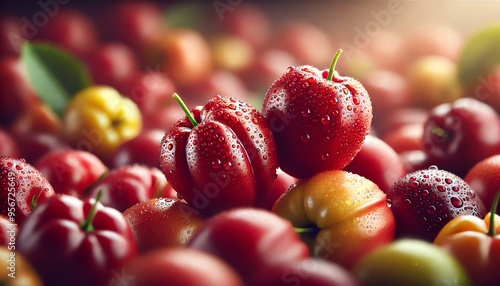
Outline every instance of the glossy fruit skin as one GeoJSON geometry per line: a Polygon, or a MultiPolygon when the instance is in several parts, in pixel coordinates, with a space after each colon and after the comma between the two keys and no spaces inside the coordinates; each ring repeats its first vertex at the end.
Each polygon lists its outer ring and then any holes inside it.
{"type": "Polygon", "coordinates": [[[292,226],[288,221],[268,211],[252,208],[236,208],[218,214],[205,221],[188,243],[186,247],[202,250],[217,256],[233,267],[246,282],[255,274],[268,267],[290,261],[299,261],[309,257],[308,247],[302,242],[292,226]]]}
{"type": "Polygon", "coordinates": [[[306,178],[322,171],[338,169],[343,169],[354,157],[361,148],[364,138],[369,133],[372,117],[372,110],[370,98],[362,85],[356,80],[350,77],[341,76],[335,71],[331,81],[327,80],[328,70],[321,71],[311,66],[305,66],[289,67],[286,72],[271,85],[265,96],[262,112],[273,132],[277,147],[280,168],[287,173],[299,179],[306,178]]]}
{"type": "Polygon", "coordinates": [[[63,117],[63,132],[64,136],[71,144],[75,149],[82,149],[96,154],[99,158],[105,161],[110,157],[122,143],[136,136],[140,133],[142,126],[142,117],[140,111],[134,102],[127,98],[120,95],[117,90],[108,86],[90,86],[77,93],[71,100],[65,110],[63,117]]]}
{"type": "Polygon", "coordinates": [[[136,242],[129,226],[122,214],[112,208],[104,207],[101,203],[97,203],[97,211],[92,223],[94,230],[86,232],[81,226],[88,216],[92,206],[95,202],[94,198],[83,201],[72,196],[62,194],[54,196],[40,204],[35,210],[20,230],[17,240],[16,248],[32,265],[40,275],[44,283],[48,285],[68,285],[78,283],[89,285],[107,284],[113,276],[112,270],[119,271],[138,254],[136,242]]]}
{"type": "MultiPolygon", "coordinates": [[[[465,176],[464,179],[475,192],[481,199],[487,209],[490,209],[494,197],[496,193],[500,188],[500,176],[497,174],[500,174],[500,154],[497,154],[482,160],[472,167],[469,171],[465,176]]],[[[497,208],[496,213],[500,215],[500,208],[497,208]]]]}
{"type": "Polygon", "coordinates": [[[380,248],[368,254],[357,263],[352,272],[356,280],[362,285],[446,285],[447,283],[459,285],[471,285],[469,278],[461,265],[449,254],[444,250],[429,242],[413,239],[403,239],[397,240],[393,243],[380,248]]]}
{"type": "Polygon", "coordinates": [[[71,195],[76,197],[83,198],[85,189],[87,188],[109,170],[99,158],[93,154],[84,150],[65,149],[61,150],[56,150],[47,153],[35,163],[35,166],[49,182],[57,193],[71,195]]]}
{"type": "Polygon", "coordinates": [[[396,222],[396,237],[402,237],[417,238],[432,242],[438,233],[444,225],[454,218],[460,215],[474,215],[480,217],[484,217],[487,212],[482,201],[463,179],[454,174],[444,170],[439,170],[434,166],[428,169],[424,169],[412,172],[396,181],[392,188],[387,194],[396,222]]]}
{"type": "Polygon", "coordinates": [[[343,169],[345,170],[362,176],[372,181],[384,192],[388,192],[396,180],[406,175],[406,170],[398,154],[387,144],[376,136],[371,135],[367,135],[361,149],[349,164],[343,169]]]}
{"type": "Polygon", "coordinates": [[[161,192],[167,185],[167,181],[159,169],[138,164],[126,165],[112,170],[90,187],[84,195],[91,198],[96,196],[99,191],[102,190],[102,197],[100,202],[104,205],[115,209],[121,212],[123,212],[134,205],[143,202],[148,201],[153,198],[156,194],[161,192]]]}
{"type": "Polygon", "coordinates": [[[315,258],[308,258],[300,261],[288,261],[278,265],[264,269],[262,272],[255,274],[253,280],[248,284],[253,285],[320,285],[343,286],[356,286],[358,283],[349,271],[339,265],[327,260],[315,258]]]}
{"type": "Polygon", "coordinates": [[[185,246],[189,240],[204,222],[206,218],[198,211],[181,201],[167,198],[154,198],[150,200],[136,204],[126,210],[123,214],[127,221],[130,225],[138,244],[140,253],[145,253],[165,247],[176,247],[185,246]]]}
{"type": "Polygon", "coordinates": [[[243,282],[239,276],[232,267],[217,257],[204,251],[190,248],[172,247],[167,248],[162,248],[143,255],[131,262],[126,268],[126,272],[130,277],[134,285],[219,285],[244,286],[243,282]]]}
{"type": "Polygon", "coordinates": [[[37,169],[23,159],[18,159],[4,156],[0,156],[0,214],[6,216],[20,226],[24,223],[24,221],[32,212],[32,201],[35,200],[37,205],[56,194],[50,184],[37,169]]]}
{"type": "Polygon", "coordinates": [[[193,127],[192,123],[185,117],[174,124],[172,128],[166,132],[162,141],[160,159],[161,168],[167,180],[182,198],[192,206],[209,216],[231,208],[247,206],[258,206],[264,203],[267,193],[271,191],[276,174],[277,165],[276,148],[271,131],[266,122],[259,112],[250,105],[236,98],[230,97],[215,96],[202,107],[191,110],[198,125],[193,127]]]}
{"type": "Polygon", "coordinates": [[[108,163],[111,168],[117,168],[125,165],[140,164],[151,167],[160,168],[159,158],[161,141],[165,132],[159,129],[150,129],[148,130],[144,130],[138,135],[120,145],[108,163]]]}
{"type": "Polygon", "coordinates": [[[439,246],[446,250],[462,264],[471,279],[475,285],[496,285],[500,279],[500,274],[497,270],[500,263],[500,216],[495,214],[494,223],[495,236],[487,235],[490,224],[490,219],[491,213],[489,213],[482,219],[475,216],[468,215],[457,217],[452,220],[442,228],[433,243],[439,246]]]}
{"type": "Polygon", "coordinates": [[[469,98],[461,98],[452,103],[448,103],[437,106],[432,110],[428,120],[424,123],[423,140],[423,148],[429,156],[431,161],[441,169],[445,169],[462,177],[479,161],[493,155],[500,153],[500,120],[498,115],[494,109],[486,104],[475,99],[469,98]]]}
{"type": "Polygon", "coordinates": [[[309,179],[301,181],[278,199],[273,208],[273,212],[290,221],[294,227],[303,228],[313,227],[317,230],[303,237],[304,241],[309,240],[312,256],[334,262],[348,269],[352,267],[357,260],[370,251],[393,241],[395,233],[395,221],[391,210],[386,203],[386,194],[376,185],[371,181],[359,175],[340,170],[333,170],[319,173],[309,179]]]}

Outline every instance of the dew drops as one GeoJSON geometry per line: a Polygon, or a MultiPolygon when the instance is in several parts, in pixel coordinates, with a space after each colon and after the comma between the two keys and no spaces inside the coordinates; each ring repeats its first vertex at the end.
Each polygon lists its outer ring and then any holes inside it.
{"type": "Polygon", "coordinates": [[[459,198],[454,196],[450,198],[451,203],[454,207],[459,208],[463,206],[463,201],[459,198]]]}
{"type": "Polygon", "coordinates": [[[432,205],[428,207],[427,212],[428,214],[433,215],[436,213],[436,207],[432,205]]]}
{"type": "Polygon", "coordinates": [[[224,162],[223,164],[223,168],[226,170],[228,170],[232,167],[232,163],[230,162],[224,162]]]}
{"type": "Polygon", "coordinates": [[[453,192],[457,192],[461,189],[457,186],[454,186],[451,188],[453,192]]]}
{"type": "Polygon", "coordinates": [[[354,202],[352,198],[347,198],[343,201],[344,203],[345,204],[349,206],[351,206],[355,203],[354,202]]]}
{"type": "Polygon", "coordinates": [[[412,203],[410,199],[407,199],[403,200],[403,205],[406,209],[407,208],[411,207],[412,203]]]}
{"type": "Polygon", "coordinates": [[[11,168],[13,167],[13,163],[9,161],[8,163],[7,161],[7,165],[10,169],[11,168]]]}
{"type": "Polygon", "coordinates": [[[322,124],[324,125],[328,125],[330,122],[330,117],[327,115],[321,119],[322,124]]]}
{"type": "Polygon", "coordinates": [[[310,135],[308,134],[303,134],[302,136],[301,134],[300,140],[304,143],[305,143],[309,142],[310,138],[310,135]]]}
{"type": "Polygon", "coordinates": [[[450,184],[454,183],[453,182],[453,180],[449,178],[446,178],[445,181],[445,183],[450,184]]]}
{"type": "Polygon", "coordinates": [[[438,185],[437,188],[438,191],[443,192],[447,189],[442,185],[438,185]]]}
{"type": "Polygon", "coordinates": [[[360,101],[358,97],[357,96],[353,96],[352,100],[354,101],[352,102],[356,105],[359,105],[360,103],[360,101]]]}
{"type": "Polygon", "coordinates": [[[438,170],[438,167],[436,165],[432,165],[428,167],[428,170],[438,170]]]}
{"type": "Polygon", "coordinates": [[[422,196],[427,197],[429,195],[429,191],[427,190],[423,190],[422,192],[422,196]]]}
{"type": "Polygon", "coordinates": [[[414,180],[411,184],[411,187],[415,189],[419,187],[419,182],[415,181],[414,180]]]}
{"type": "Polygon", "coordinates": [[[322,160],[326,160],[330,157],[329,153],[324,153],[326,154],[321,155],[321,158],[322,160]]]}
{"type": "Polygon", "coordinates": [[[306,118],[310,116],[311,112],[309,108],[307,108],[301,112],[301,115],[306,118]]]}
{"type": "Polygon", "coordinates": [[[393,204],[392,201],[393,200],[388,199],[387,198],[386,203],[389,208],[391,208],[393,204]]]}
{"type": "Polygon", "coordinates": [[[221,162],[218,158],[217,160],[212,162],[211,164],[214,169],[219,169],[221,165],[221,162]]]}

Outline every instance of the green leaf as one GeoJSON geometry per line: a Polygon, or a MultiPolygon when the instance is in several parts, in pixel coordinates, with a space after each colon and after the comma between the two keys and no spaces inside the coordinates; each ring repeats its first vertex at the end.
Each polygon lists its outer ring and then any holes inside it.
{"type": "Polygon", "coordinates": [[[91,84],[91,79],[84,65],[79,59],[52,45],[43,43],[25,42],[21,49],[21,58],[26,67],[29,79],[35,90],[38,96],[61,117],[65,108],[72,97],[79,91],[87,87],[91,84]]]}

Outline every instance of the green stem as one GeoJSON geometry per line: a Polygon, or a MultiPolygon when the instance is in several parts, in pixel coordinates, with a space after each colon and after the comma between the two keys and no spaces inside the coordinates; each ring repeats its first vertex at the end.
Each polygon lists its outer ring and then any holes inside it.
{"type": "Polygon", "coordinates": [[[317,229],[313,227],[295,227],[292,229],[295,229],[295,232],[300,233],[311,233],[315,231],[317,229]]]}
{"type": "Polygon", "coordinates": [[[445,130],[443,128],[439,127],[435,126],[437,127],[432,128],[431,131],[432,134],[438,137],[442,140],[444,141],[449,138],[449,133],[445,130]]]}
{"type": "Polygon", "coordinates": [[[331,64],[327,78],[327,80],[332,80],[333,76],[333,72],[335,69],[336,64],[342,52],[342,49],[339,49],[334,56],[334,57],[331,64]]]}
{"type": "Polygon", "coordinates": [[[490,211],[490,223],[488,233],[489,236],[496,236],[494,224],[494,219],[496,212],[497,207],[500,200],[500,189],[496,194],[493,200],[490,211]]]}
{"type": "Polygon", "coordinates": [[[39,191],[36,195],[35,194],[32,198],[30,202],[30,210],[33,211],[36,207],[37,205],[37,201],[40,196],[42,192],[41,190],[40,193],[39,191]]]}
{"type": "Polygon", "coordinates": [[[186,105],[177,93],[174,93],[172,96],[177,102],[181,107],[185,113],[191,123],[192,123],[193,127],[196,127],[198,124],[194,118],[190,111],[186,105]]]}
{"type": "Polygon", "coordinates": [[[97,205],[100,200],[102,196],[102,189],[100,189],[97,194],[96,197],[95,201],[86,219],[81,225],[82,230],[86,232],[90,232],[94,230],[93,224],[92,223],[94,218],[96,214],[97,209],[97,205]]]}

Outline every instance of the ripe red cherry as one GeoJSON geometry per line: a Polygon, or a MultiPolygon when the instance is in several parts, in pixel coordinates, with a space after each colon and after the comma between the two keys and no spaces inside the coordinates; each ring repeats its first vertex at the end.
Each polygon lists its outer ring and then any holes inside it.
{"type": "Polygon", "coordinates": [[[482,201],[464,180],[456,175],[447,171],[438,169],[434,165],[426,169],[420,170],[410,173],[396,181],[387,196],[396,220],[396,233],[397,237],[409,237],[423,239],[432,242],[438,233],[445,224],[454,218],[460,215],[474,215],[482,218],[486,215],[487,211],[482,201]]]}
{"type": "Polygon", "coordinates": [[[369,132],[372,119],[372,108],[370,99],[364,87],[354,78],[339,75],[334,69],[341,50],[334,57],[330,70],[321,71],[314,67],[308,66],[289,67],[286,72],[273,83],[267,92],[264,100],[262,112],[273,132],[277,147],[280,168],[287,173],[297,178],[305,178],[325,170],[342,169],[349,164],[361,148],[365,137],[369,132]]]}
{"type": "Polygon", "coordinates": [[[106,173],[108,169],[98,157],[91,153],[83,150],[65,149],[61,150],[55,150],[47,153],[35,163],[35,166],[52,185],[56,193],[71,195],[76,197],[83,198],[83,194],[86,189],[100,177],[106,173]]]}
{"type": "Polygon", "coordinates": [[[433,108],[427,120],[424,125],[423,136],[423,148],[428,155],[430,161],[441,169],[447,170],[457,175],[462,177],[477,163],[486,158],[500,153],[500,120],[497,112],[490,106],[476,99],[470,98],[462,98],[450,103],[442,104],[433,108]]]}

